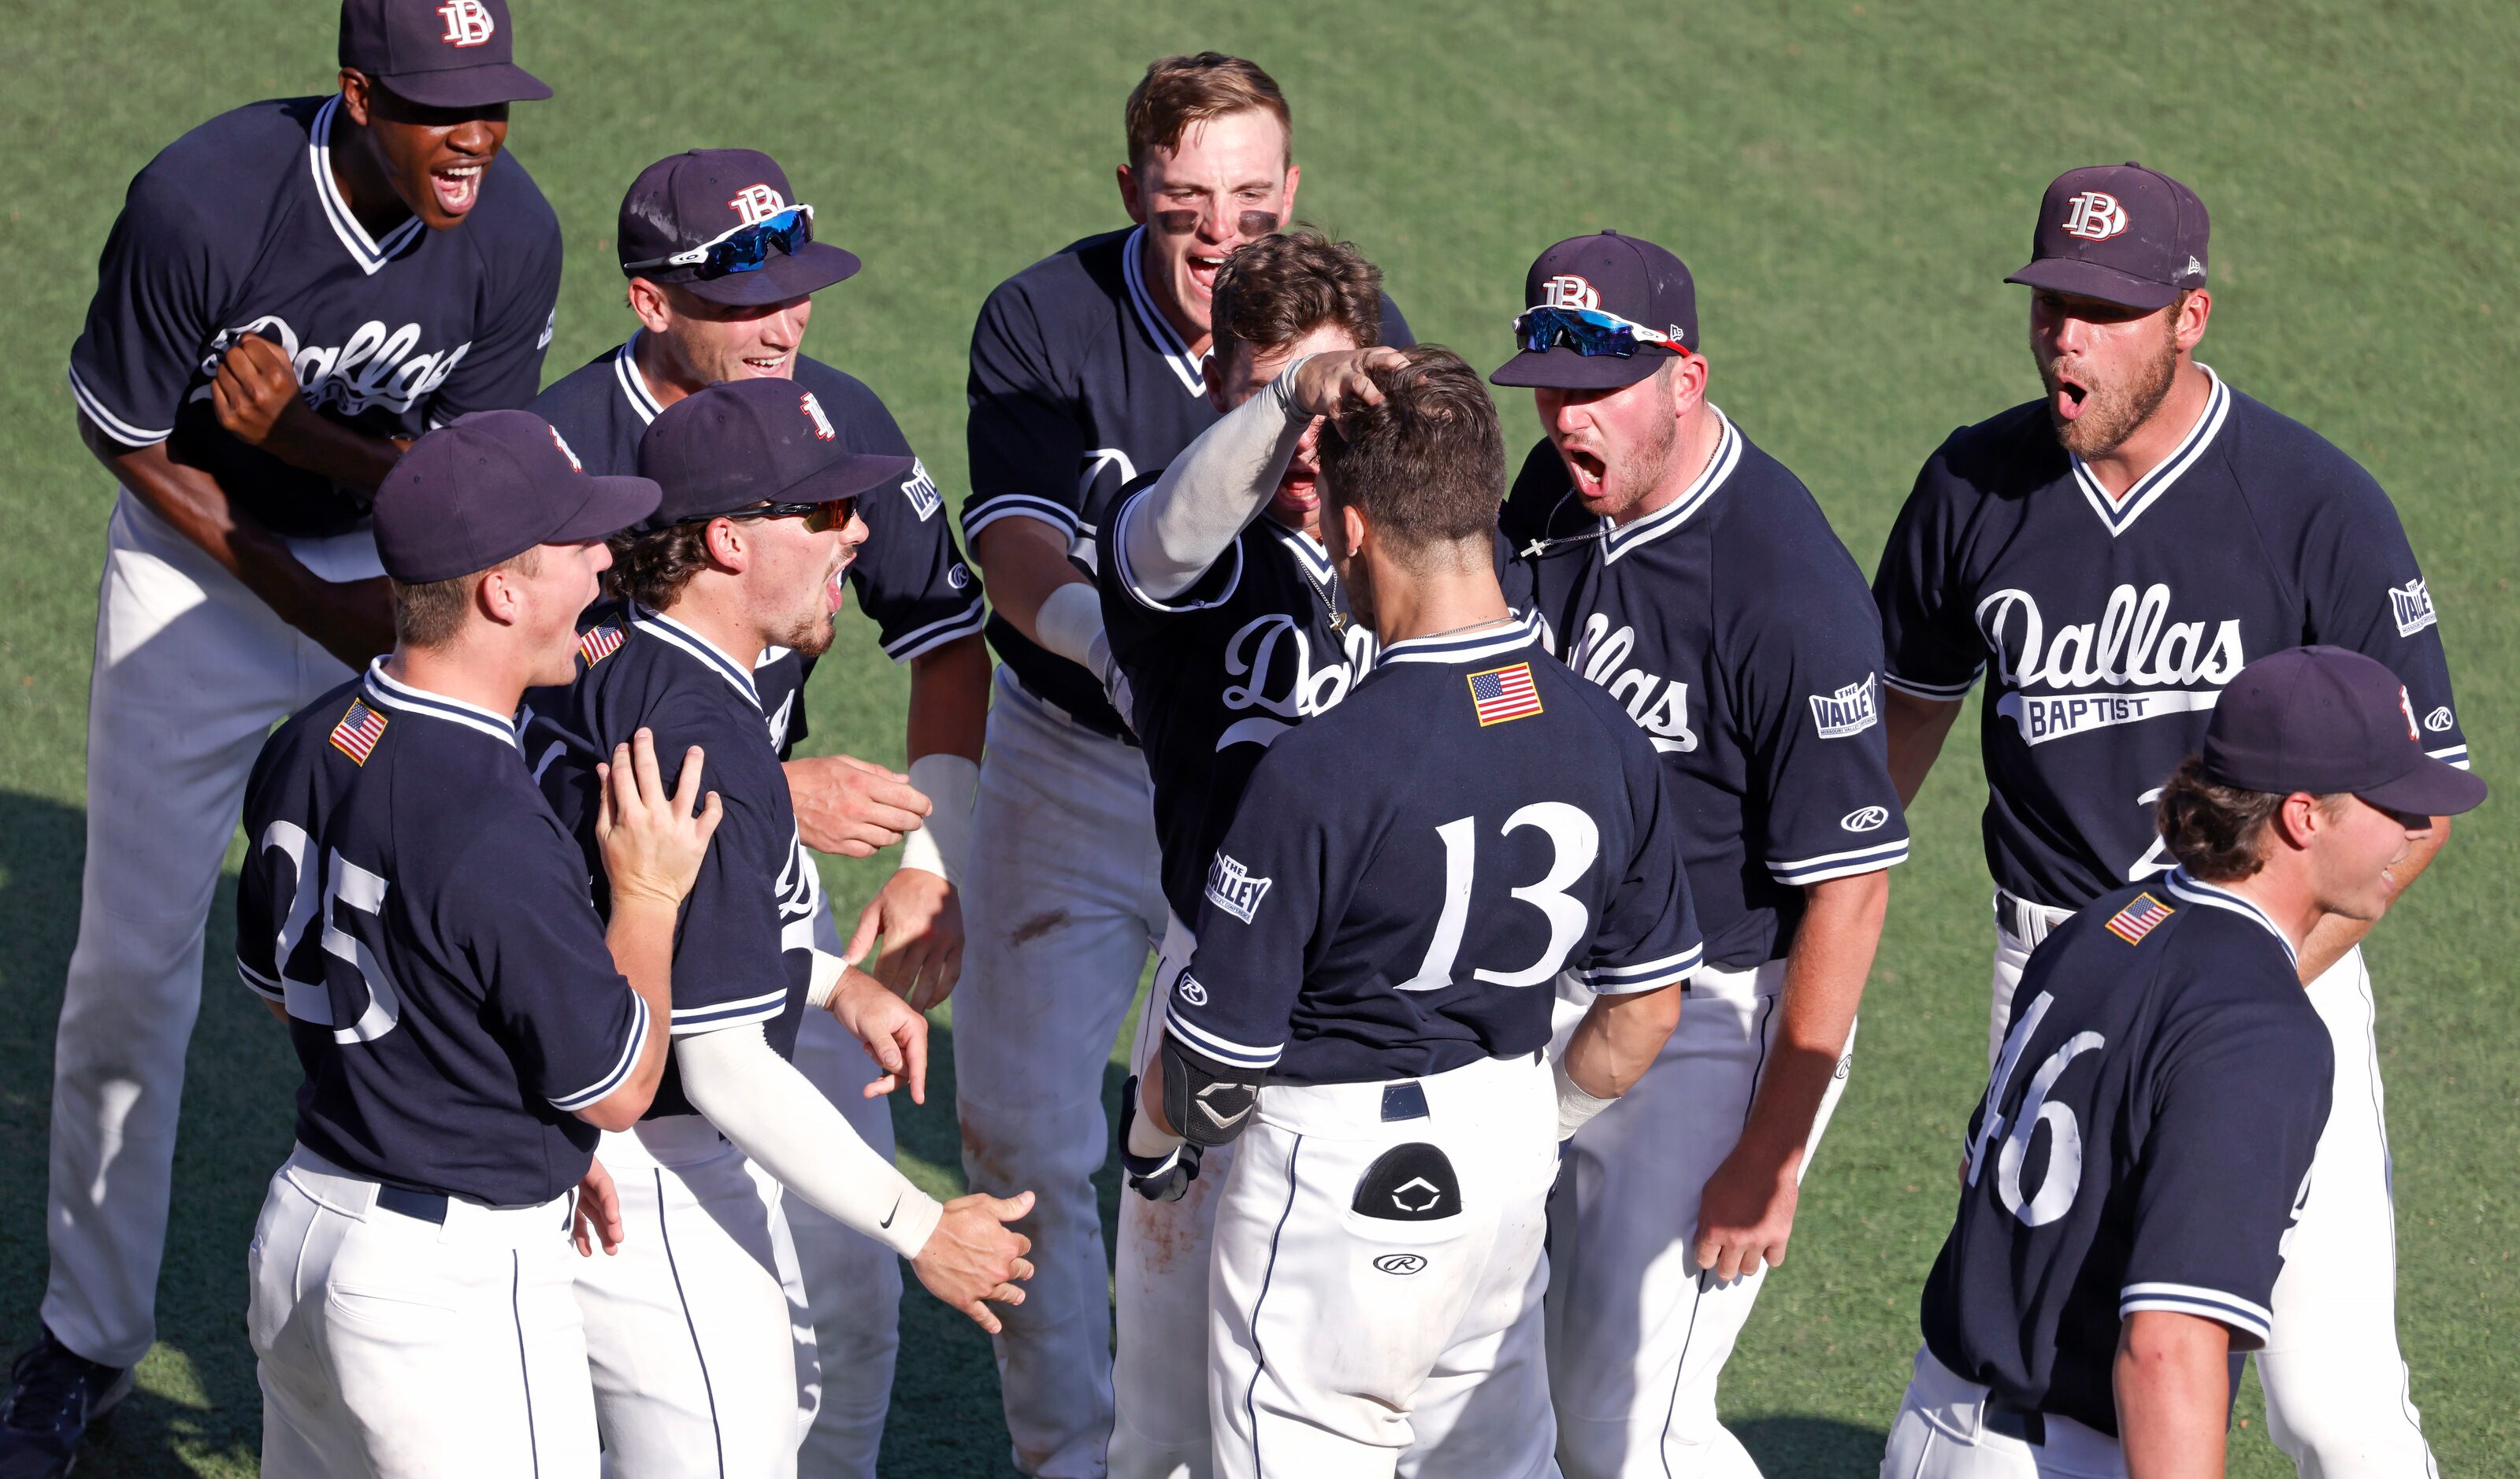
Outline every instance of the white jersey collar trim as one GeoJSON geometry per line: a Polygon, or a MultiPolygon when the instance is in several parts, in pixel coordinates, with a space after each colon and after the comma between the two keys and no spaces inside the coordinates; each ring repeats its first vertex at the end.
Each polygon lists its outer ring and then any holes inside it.
{"type": "Polygon", "coordinates": [[[710,668],[739,692],[758,711],[761,705],[758,692],[749,670],[698,633],[661,613],[633,603],[627,606],[632,626],[680,650],[710,668]]]}
{"type": "Polygon", "coordinates": [[[613,352],[614,377],[625,399],[644,425],[652,423],[661,412],[662,407],[653,395],[636,362],[635,346],[642,331],[637,331],[613,352]]]}
{"type": "Polygon", "coordinates": [[[330,164],[330,136],[341,104],[338,94],[323,102],[311,123],[309,135],[309,164],[319,204],[331,228],[365,275],[373,275],[415,243],[427,228],[416,214],[388,232],[382,242],[373,239],[340,193],[330,164]]]}
{"type": "Polygon", "coordinates": [[[2138,480],[2120,499],[2112,499],[2080,456],[2068,453],[2072,473],[2087,501],[2113,537],[2124,532],[2187,471],[2203,458],[2228,417],[2231,393],[2211,368],[2198,364],[2210,379],[2209,398],[2195,425],[2169,457],[2138,480]]]}
{"type": "Polygon", "coordinates": [[[1123,277],[1130,303],[1141,326],[1188,394],[1198,397],[1207,394],[1204,380],[1205,359],[1192,356],[1154,301],[1143,275],[1142,258],[1147,228],[1140,226],[1131,232],[1122,245],[1123,277]]]}
{"type": "Polygon", "coordinates": [[[2292,942],[2261,908],[2239,893],[2193,878],[2183,868],[2175,869],[2163,877],[2164,885],[2178,897],[2194,904],[2221,909],[2240,915],[2261,925],[2282,946],[2289,961],[2298,965],[2298,954],[2292,942]]]}
{"type": "Polygon", "coordinates": [[[515,715],[504,716],[480,706],[395,680],[383,671],[384,657],[374,658],[364,676],[364,696],[387,708],[437,718],[480,732],[512,747],[522,757],[523,749],[515,715]]]}
{"type": "Polygon", "coordinates": [[[1299,530],[1291,529],[1278,522],[1264,511],[1261,517],[1267,521],[1271,532],[1305,567],[1318,584],[1333,578],[1335,572],[1324,546],[1299,530]]]}
{"type": "Polygon", "coordinates": [[[1462,664],[1507,653],[1527,647],[1537,647],[1542,640],[1538,614],[1528,613],[1500,624],[1483,627],[1472,632],[1408,639],[1381,649],[1375,666],[1406,662],[1462,664]]]}
{"type": "Polygon", "coordinates": [[[1718,442],[1696,479],[1673,502],[1625,526],[1616,526],[1606,515],[1599,520],[1606,561],[1613,561],[1630,551],[1652,542],[1680,528],[1721,489],[1741,460],[1743,439],[1728,417],[1710,403],[1708,409],[1716,415],[1721,427],[1718,442]]]}

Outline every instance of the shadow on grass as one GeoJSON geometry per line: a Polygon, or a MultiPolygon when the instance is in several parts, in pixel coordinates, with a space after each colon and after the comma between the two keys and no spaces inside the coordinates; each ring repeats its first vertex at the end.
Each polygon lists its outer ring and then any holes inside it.
{"type": "Polygon", "coordinates": [[[1884,1430],[1819,1416],[1784,1414],[1745,1419],[1727,1424],[1769,1479],[1846,1479],[1878,1475],[1888,1436],[1884,1430]]]}
{"type": "MultiPolygon", "coordinates": [[[[881,1458],[881,1472],[954,1479],[994,1479],[1014,1474],[990,1340],[974,1323],[926,1293],[906,1269],[900,1353],[881,1458]]],[[[954,1112],[953,1032],[940,1021],[931,1027],[927,1103],[919,1107],[897,1098],[893,1121],[901,1150],[952,1173],[958,1190],[962,1185],[961,1138],[954,1112]]],[[[1107,1164],[1095,1178],[1106,1258],[1116,1243],[1119,1180],[1116,1164],[1107,1164]]],[[[1114,1064],[1105,1068],[1102,1085],[1105,1118],[1116,1118],[1123,1070],[1114,1064]]]]}
{"type": "MultiPolygon", "coordinates": [[[[223,876],[210,909],[202,1008],[189,1051],[167,1247],[158,1297],[158,1343],[142,1365],[140,1389],[102,1424],[78,1467],[82,1476],[253,1473],[258,1449],[259,1397],[244,1328],[245,1252],[269,1174],[288,1153],[298,1072],[285,1036],[232,975],[234,877],[223,876]]],[[[0,1336],[13,1351],[34,1339],[48,1260],[44,1236],[53,1038],[65,973],[77,929],[85,818],[82,810],[20,792],[0,795],[0,1336]]]]}

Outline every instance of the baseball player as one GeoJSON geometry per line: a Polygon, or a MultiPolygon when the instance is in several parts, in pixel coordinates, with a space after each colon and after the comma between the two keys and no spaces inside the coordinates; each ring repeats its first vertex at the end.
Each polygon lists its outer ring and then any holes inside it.
{"type": "Polygon", "coordinates": [[[254,766],[245,808],[249,848],[237,898],[240,976],[287,1022],[303,1070],[292,1153],[272,1180],[248,1254],[248,1327],[263,1395],[262,1473],[281,1479],[421,1475],[596,1475],[597,1431],[567,1243],[578,1182],[587,1180],[589,1235],[618,1238],[606,1205],[609,1182],[589,1158],[599,1128],[625,1129],[649,1106],[664,1067],[674,919],[723,811],[713,795],[700,807],[701,758],[695,749],[668,796],[646,732],[610,756],[598,824],[613,908],[608,933],[589,902],[584,860],[532,784],[514,723],[523,690],[571,673],[576,619],[611,560],[604,537],[657,508],[652,482],[579,472],[547,424],[522,412],[494,410],[423,436],[387,476],[375,499],[375,540],[393,584],[395,650],[282,725],[254,766]]]}
{"type": "MultiPolygon", "coordinates": [[[[1844,1085],[1859,1005],[1885,913],[1888,869],[1907,857],[1908,836],[1877,722],[1881,642],[1861,573],[1807,489],[1709,400],[1690,273],[1675,254],[1639,239],[1605,232],[1554,244],[1529,269],[1516,354],[1491,380],[1532,388],[1546,439],[1528,456],[1504,515],[1508,537],[1524,550],[1554,651],[1618,702],[1659,754],[1671,784],[1707,954],[1683,1019],[1640,1087],[1573,1139],[1552,1212],[1550,1367],[1564,1470],[1572,1476],[1757,1475],[1756,1463],[1717,1418],[1717,1382],[1770,1267],[1784,1259],[1803,1176],[1844,1085]]],[[[1592,992],[1561,981],[1560,1030],[1579,1020],[1592,992]]]]}
{"type": "MultiPolygon", "coordinates": [[[[989,695],[980,592],[954,542],[939,491],[875,392],[854,378],[800,353],[815,292],[855,273],[857,257],[819,239],[812,203],[798,202],[777,161],[749,150],[712,150],[674,155],[643,170],[622,201],[616,241],[639,332],[547,388],[531,407],[558,426],[592,470],[631,471],[641,436],[662,408],[712,382],[752,378],[786,379],[814,396],[839,444],[854,451],[914,459],[896,490],[880,490],[847,576],[890,657],[911,667],[907,779],[847,756],[790,757],[805,729],[800,690],[813,658],[775,645],[752,673],[788,779],[803,840],[810,849],[860,856],[903,840],[903,864],[858,918],[845,947],[828,910],[814,918],[817,948],[856,962],[879,931],[884,943],[872,973],[922,1008],[943,999],[959,973],[962,922],[950,880],[962,874],[989,695]]],[[[882,1245],[857,1235],[799,1200],[786,1204],[818,1348],[822,1399],[799,1464],[808,1475],[873,1475],[878,1454],[898,1343],[899,1263],[882,1245]]],[[[809,1012],[800,1023],[793,1058],[878,1156],[890,1160],[894,1144],[888,1100],[863,1093],[879,1070],[828,1013],[809,1012]]]]}
{"type": "Polygon", "coordinates": [[[1922,1295],[1923,1344],[1880,1471],[1884,1479],[2222,1474],[2235,1353],[2265,1346],[2285,1317],[2269,1306],[2320,1202],[2343,1191],[2312,1165],[2332,1089],[2331,1035],[2301,989],[2299,955],[2326,919],[2379,918],[2434,819],[2481,804],[2483,781],[2427,754],[2407,689],[2387,666],[2347,649],[2312,647],[2263,656],[2227,680],[2196,755],[2168,779],[2155,808],[2175,869],[2106,892],[2050,931],[2026,964],[1989,1086],[1966,1135],[1958,1214],[1922,1295]]]}
{"type": "MultiPolygon", "coordinates": [[[[1267,237],[1237,251],[1215,280],[1208,395],[1226,415],[1159,474],[1148,472],[1123,491],[1098,576],[1113,656],[1127,686],[1114,701],[1140,739],[1150,778],[1168,916],[1154,984],[1133,1045],[1133,1073],[1146,1080],[1170,984],[1189,962],[1204,876],[1253,768],[1277,736],[1337,702],[1372,662],[1374,638],[1354,616],[1320,540],[1319,414],[1336,409],[1343,394],[1379,397],[1355,351],[1379,339],[1379,271],[1349,245],[1301,232],[1267,237]]],[[[1211,1447],[1204,1400],[1208,1232],[1231,1147],[1220,1147],[1204,1178],[1143,1188],[1180,1195],[1123,1199],[1114,1278],[1116,1336],[1109,1473],[1129,1477],[1206,1472],[1211,1447]]]]}
{"type": "MultiPolygon", "coordinates": [[[[2008,280],[2031,287],[2031,345],[2047,395],[1952,435],[1926,464],[1893,530],[1872,586],[1886,635],[1887,740],[1903,799],[1912,799],[1979,672],[1992,673],[1980,738],[1990,788],[1984,835],[1997,891],[1991,1053],[1999,1045],[2026,954],[2072,910],[2171,865],[2153,819],[2158,786],[2195,745],[2221,692],[2252,658],[2308,641],[2349,647],[2387,664],[2408,687],[2426,748],[2436,759],[2466,763],[2433,601],[2390,500],[2359,465],[2312,431],[2237,392],[2193,357],[2210,322],[2207,210],[2192,191],[2164,174],[2132,164],[2071,170],[2051,183],[2040,207],[2032,262],[2008,280]]],[[[2336,1476],[2427,1473],[2430,1461],[2394,1334],[2394,1223],[2370,985],[2359,945],[2369,919],[2325,920],[2300,946],[2302,976],[2334,1043],[2334,1105],[2318,1152],[2319,1195],[2297,1228],[2274,1298],[2274,1331],[2259,1357],[2272,1438],[2308,1473],[2336,1476]]],[[[2402,886],[2422,872],[2448,833],[2442,820],[2394,873],[2402,886]]]]}
{"type": "MultiPolygon", "coordinates": [[[[1209,53],[1157,60],[1129,99],[1120,193],[1135,227],[1079,241],[996,288],[974,326],[968,387],[971,490],[963,512],[965,537],[988,581],[993,612],[986,634],[1000,657],[963,904],[971,929],[953,1034],[966,1173],[974,1189],[1038,1188],[1042,1204],[1030,1227],[1042,1272],[995,1346],[1015,1468],[1048,1479],[1102,1475],[1111,1414],[1107,1268],[1090,1177],[1113,1143],[1102,1106],[1102,1072],[1166,915],[1148,770],[1103,692],[1118,675],[1093,576],[1116,492],[1141,471],[1165,466],[1218,417],[1205,382],[1212,285],[1228,254],[1290,217],[1298,182],[1286,102],[1272,78],[1249,62],[1209,53]]],[[[1382,342],[1411,341],[1386,299],[1382,342]]]]}
{"type": "MultiPolygon", "coordinates": [[[[1536,618],[1512,616],[1491,563],[1506,469],[1494,406],[1467,364],[1429,347],[1396,370],[1373,366],[1380,403],[1349,410],[1321,442],[1324,527],[1353,609],[1381,639],[1380,658],[1338,706],[1281,736],[1262,759],[1209,871],[1192,965],[1174,980],[1143,1107],[1194,1146],[1240,1141],[1215,1216],[1209,1398],[1218,1474],[1555,1475],[1541,1325],[1546,1208],[1562,1120],[1596,1111],[1642,1073],[1680,1013],[1680,986],[1701,956],[1674,806],[1651,748],[1611,699],[1548,658],[1536,618]],[[1565,967],[1598,984],[1600,997],[1552,1071],[1549,982],[1565,967]]],[[[1132,1156],[1133,1175],[1165,1175],[1132,1156]]]]}
{"type": "Polygon", "coordinates": [[[904,1085],[923,1098],[925,1019],[885,987],[812,946],[822,888],[800,834],[752,672],[771,645],[815,654],[829,647],[845,565],[866,535],[856,502],[910,475],[911,460],[849,452],[838,443],[814,393],[778,379],[708,385],[666,408],[641,441],[640,468],[663,489],[661,508],[622,549],[614,585],[626,598],[584,631],[575,685],[537,694],[529,749],[560,739],[544,785],[585,843],[597,757],[636,728],[652,728],[669,752],[688,742],[707,747],[727,815],[677,931],[673,1065],[646,1121],[605,1143],[631,1240],[619,1258],[590,1261],[578,1280],[609,1466],[622,1479],[694,1473],[790,1476],[819,1375],[781,1203],[787,1191],[912,1262],[925,1285],[986,1326],[996,1325],[982,1299],[1019,1303],[1025,1239],[1000,1226],[1030,1205],[974,1194],[941,1208],[858,1138],[832,1104],[788,1061],[804,1010],[826,1008],[882,1068],[867,1095],[904,1085]]]}
{"type": "Polygon", "coordinates": [[[107,537],[89,711],[87,841],[80,928],[66,984],[55,1053],[43,1332],[0,1403],[0,1464],[66,1462],[90,1420],[129,1391],[128,1370],[151,1346],[187,1038],[198,1009],[205,918],[250,767],[270,727],[391,646],[390,603],[366,520],[373,490],[410,438],[464,412],[523,405],[537,385],[561,271],[559,226],[531,179],[503,150],[510,103],[550,94],[516,65],[505,0],[343,0],[338,93],[256,103],[213,118],[171,145],[137,174],[100,259],[98,287],[69,365],[81,438],[120,485],[107,537]]]}

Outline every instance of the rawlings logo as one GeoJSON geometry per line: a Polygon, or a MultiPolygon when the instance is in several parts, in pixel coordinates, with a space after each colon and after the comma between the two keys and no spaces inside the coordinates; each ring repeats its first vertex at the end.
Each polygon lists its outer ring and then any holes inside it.
{"type": "Polygon", "coordinates": [[[2452,728],[2454,721],[2452,709],[2447,706],[2440,706],[2429,712],[2423,720],[2424,728],[2434,733],[2446,733],[2452,728]]]}
{"type": "Polygon", "coordinates": [[[2073,198],[2069,202],[2069,215],[2061,228],[2068,234],[2089,241],[2105,241],[2125,232],[2129,225],[2128,214],[2118,199],[2104,192],[2089,191],[2073,198]]]}
{"type": "Polygon", "coordinates": [[[495,33],[495,20],[482,0],[451,0],[436,7],[436,11],[446,22],[446,31],[440,39],[451,46],[467,48],[479,46],[489,41],[495,33]]]}
{"type": "Polygon", "coordinates": [[[1841,819],[1841,829],[1853,832],[1862,832],[1876,829],[1885,825],[1890,818],[1887,808],[1875,805],[1864,807],[1849,813],[1841,819]]]}
{"type": "Polygon", "coordinates": [[[1392,1253],[1375,1258],[1372,1263],[1373,1268],[1388,1275],[1403,1277],[1412,1276],[1425,1270],[1428,1261],[1420,1255],[1410,1253],[1392,1253]]]}
{"type": "Polygon", "coordinates": [[[777,190],[765,183],[756,183],[743,188],[726,203],[738,213],[743,225],[755,224],[788,208],[788,203],[777,190]]]}

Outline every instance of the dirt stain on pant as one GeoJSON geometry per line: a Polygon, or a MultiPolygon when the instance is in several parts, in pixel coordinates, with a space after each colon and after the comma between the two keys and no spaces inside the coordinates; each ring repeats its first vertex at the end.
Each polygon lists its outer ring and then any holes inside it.
{"type": "Polygon", "coordinates": [[[1070,914],[1065,908],[1055,908],[1024,919],[1012,930],[1009,937],[1011,945],[1020,947],[1039,939],[1067,921],[1070,914]]]}

